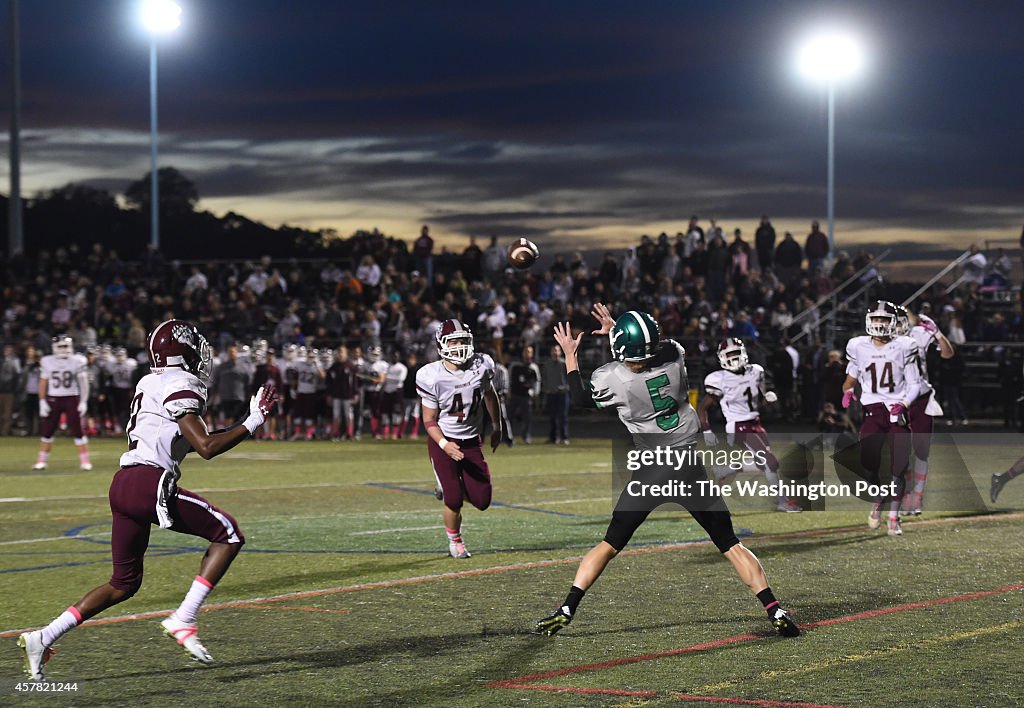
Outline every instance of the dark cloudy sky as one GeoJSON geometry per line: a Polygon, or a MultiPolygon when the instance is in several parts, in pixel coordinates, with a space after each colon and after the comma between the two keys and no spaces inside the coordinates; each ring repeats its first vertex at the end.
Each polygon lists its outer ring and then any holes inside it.
{"type": "MultiPolygon", "coordinates": [[[[343,234],[364,226],[411,237],[423,222],[454,246],[468,234],[533,235],[544,245],[628,245],[642,232],[679,231],[691,212],[752,233],[761,212],[802,237],[811,218],[825,219],[826,94],[796,77],[795,49],[805,31],[825,23],[852,28],[868,45],[868,66],[862,78],[839,90],[837,101],[837,240],[841,247],[887,241],[920,258],[936,247],[952,251],[974,238],[1018,238],[1024,219],[1024,6],[1019,0],[810,2],[564,1],[411,2],[347,0],[183,0],[183,27],[160,44],[161,165],[175,165],[197,184],[206,210],[239,212],[270,223],[335,228],[343,234]]],[[[21,0],[23,179],[26,194],[74,180],[119,192],[148,170],[148,41],[136,27],[132,0],[21,0]]]]}

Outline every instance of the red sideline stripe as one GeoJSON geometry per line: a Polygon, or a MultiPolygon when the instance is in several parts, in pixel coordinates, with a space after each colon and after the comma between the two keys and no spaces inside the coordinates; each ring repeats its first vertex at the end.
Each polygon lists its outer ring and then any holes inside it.
{"type": "Polygon", "coordinates": [[[759,706],[769,708],[843,708],[835,705],[802,702],[780,701],[709,696],[697,696],[685,694],[677,694],[672,697],[682,701],[693,701],[741,705],[759,706]]]}
{"type": "MultiPolygon", "coordinates": [[[[620,689],[602,688],[585,688],[581,687],[545,685],[538,684],[522,685],[517,684],[512,686],[498,686],[504,687],[528,690],[536,690],[552,692],[581,694],[588,695],[608,695],[624,697],[645,697],[652,698],[658,695],[656,691],[633,691],[620,689]]],[[[491,688],[491,683],[487,685],[491,688]]]]}
{"type": "MultiPolygon", "coordinates": [[[[573,666],[549,672],[528,675],[490,684],[488,686],[508,688],[522,688],[524,684],[556,677],[659,659],[691,652],[706,650],[771,636],[765,633],[755,634],[750,633],[681,648],[637,656],[619,658],[598,663],[573,666]]],[[[805,630],[864,619],[926,607],[982,598],[1024,589],[1024,583],[1017,583],[990,590],[950,596],[869,611],[808,623],[802,626],[805,630]]]]}
{"type": "Polygon", "coordinates": [[[977,599],[1019,590],[1024,590],[1024,583],[1018,583],[1003,586],[995,589],[939,598],[892,607],[873,610],[837,618],[823,620],[805,624],[802,628],[807,629],[838,624],[862,619],[866,619],[899,612],[962,601],[977,599]]]}
{"type": "Polygon", "coordinates": [[[716,648],[759,638],[765,635],[759,634],[744,634],[686,647],[644,655],[620,658],[598,663],[575,666],[547,672],[528,675],[513,679],[487,684],[488,687],[523,688],[529,687],[520,684],[530,683],[540,680],[589,671],[593,671],[657,659],[692,652],[716,648]],[[505,684],[500,687],[496,684],[505,684]]]}

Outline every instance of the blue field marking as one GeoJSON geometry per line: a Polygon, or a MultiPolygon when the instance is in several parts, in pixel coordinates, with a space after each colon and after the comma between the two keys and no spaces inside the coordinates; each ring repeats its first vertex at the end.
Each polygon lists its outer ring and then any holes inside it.
{"type": "MultiPolygon", "coordinates": [[[[510,504],[500,502],[492,501],[491,506],[538,513],[567,517],[576,517],[577,515],[570,513],[510,504]]],[[[409,487],[379,482],[366,482],[365,485],[396,491],[401,491],[434,496],[434,491],[409,487]]]]}

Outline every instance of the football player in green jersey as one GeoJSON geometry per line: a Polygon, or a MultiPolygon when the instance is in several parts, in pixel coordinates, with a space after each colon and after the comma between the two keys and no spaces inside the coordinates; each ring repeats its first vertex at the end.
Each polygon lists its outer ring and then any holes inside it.
{"type": "MultiPolygon", "coordinates": [[[[693,450],[700,431],[697,415],[689,402],[684,350],[676,341],[661,339],[658,323],[647,313],[632,310],[614,320],[606,306],[597,303],[591,313],[602,326],[592,334],[608,335],[614,361],[597,369],[591,378],[590,395],[586,393],[578,365],[577,352],[583,333],[574,337],[567,322],[555,326],[555,340],[564,352],[566,368],[574,403],[614,410],[631,434],[636,448],[650,448],[653,441],[677,450],[693,450]]],[[[597,579],[611,560],[626,546],[633,534],[655,508],[666,502],[675,502],[687,509],[733,566],[740,578],[758,596],[778,634],[788,637],[798,636],[801,631],[773,595],[760,562],[736,537],[728,509],[719,497],[706,494],[697,499],[689,496],[637,498],[627,494],[629,484],[620,496],[604,539],[586,554],[580,564],[568,596],[553,614],[536,622],[536,632],[551,636],[570,623],[585,592],[597,579]]],[[[707,480],[703,464],[691,454],[692,465],[681,473],[689,480],[707,480]]]]}

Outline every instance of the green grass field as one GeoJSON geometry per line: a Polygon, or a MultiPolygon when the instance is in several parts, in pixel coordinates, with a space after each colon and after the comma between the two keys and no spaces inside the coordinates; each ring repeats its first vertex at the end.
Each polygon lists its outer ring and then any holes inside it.
{"type": "MultiPolygon", "coordinates": [[[[465,534],[473,559],[449,559],[423,442],[249,443],[214,461],[187,460],[182,483],[235,515],[249,542],[201,615],[201,635],[218,662],[209,668],[195,664],[159,630],[160,614],[176,607],[197,570],[204,542],[155,529],[144,584],[137,596],[62,638],[46,675],[53,682],[76,681],[78,693],[25,696],[13,688],[22,677],[16,630],[43,625],[110,575],[107,487],[123,445],[120,440],[93,441],[95,471],[80,473],[70,440],[58,439],[49,471],[30,473],[36,441],[7,438],[0,443],[0,704],[107,705],[547,705],[973,706],[1008,706],[1024,704],[1024,686],[1018,667],[1024,624],[1024,545],[1021,540],[1024,480],[1008,485],[995,508],[969,513],[928,511],[897,540],[866,529],[864,510],[775,514],[767,501],[737,504],[734,523],[763,562],[777,595],[807,630],[802,638],[785,640],[771,634],[762,609],[684,512],[656,512],[586,597],[572,626],[551,639],[531,634],[532,624],[564,598],[580,555],[603,537],[611,507],[610,442],[575,439],[571,447],[519,446],[490,455],[497,505],[484,513],[467,510],[465,534]]],[[[1019,450],[979,445],[963,456],[980,498],[988,499],[988,474],[1007,466],[1019,450]]]]}

